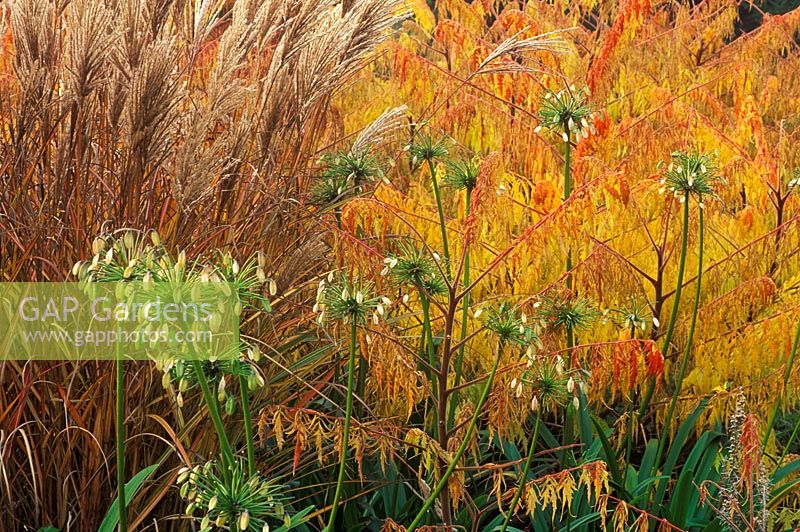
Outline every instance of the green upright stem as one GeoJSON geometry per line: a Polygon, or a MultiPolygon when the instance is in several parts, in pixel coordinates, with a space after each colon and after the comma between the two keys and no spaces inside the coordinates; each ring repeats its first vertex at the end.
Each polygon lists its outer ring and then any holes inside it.
{"type": "MultiPolygon", "coordinates": [[[[571,195],[572,190],[571,167],[571,144],[568,139],[565,143],[564,183],[563,186],[563,201],[567,201],[571,195]]],[[[571,271],[572,267],[572,262],[571,249],[568,249],[565,266],[566,276],[566,287],[571,290],[573,286],[571,271]]],[[[565,127],[565,130],[569,136],[569,130],[565,127]]]]}
{"type": "MultiPolygon", "coordinates": [[[[689,332],[675,385],[675,389],[664,421],[663,430],[659,442],[657,450],[656,459],[653,465],[654,469],[660,467],[660,462],[664,449],[670,425],[680,393],[685,373],[687,368],[696,326],[702,285],[703,261],[704,233],[704,227],[703,208],[699,209],[699,237],[698,242],[699,252],[695,297],[689,332]]],[[[688,206],[689,201],[687,196],[686,203],[688,206]]]]}
{"type": "MultiPolygon", "coordinates": [[[[470,295],[468,292],[464,294],[463,301],[461,331],[461,345],[458,351],[455,362],[455,370],[454,387],[458,387],[461,382],[465,345],[464,341],[467,335],[467,327],[469,314],[470,300],[470,295]]],[[[464,261],[463,286],[465,290],[470,286],[470,258],[468,246],[464,248],[464,261]]],[[[458,402],[457,399],[458,392],[454,392],[449,412],[448,421],[448,429],[453,425],[456,407],[458,402]]],[[[470,206],[472,189],[467,187],[466,195],[465,217],[470,216],[470,206]]]]}
{"type": "MultiPolygon", "coordinates": [[[[435,356],[435,350],[431,325],[430,314],[430,303],[425,294],[420,290],[420,298],[423,314],[423,326],[425,337],[426,348],[429,367],[429,379],[434,400],[438,401],[438,397],[437,376],[436,372],[437,366],[435,356]]],[[[433,410],[435,418],[434,421],[434,427],[438,422],[438,411],[435,407],[433,410]]]]}
{"type": "MultiPolygon", "coordinates": [[[[630,458],[632,449],[633,429],[633,419],[635,408],[635,402],[636,392],[633,383],[631,383],[630,395],[628,409],[628,414],[626,434],[625,464],[625,468],[622,475],[623,481],[622,483],[624,488],[628,470],[627,466],[630,462],[630,458]]],[[[636,336],[636,328],[635,324],[631,326],[631,339],[634,340],[636,336]]]]}
{"type": "Polygon", "coordinates": [[[200,360],[193,360],[192,363],[197,380],[200,387],[219,440],[223,461],[224,468],[226,476],[230,474],[230,468],[234,467],[235,459],[234,454],[225,430],[224,425],[218,407],[216,399],[211,391],[200,360]]]}
{"type": "Polygon", "coordinates": [[[125,489],[125,436],[124,417],[125,377],[124,360],[119,356],[116,361],[116,421],[115,425],[116,433],[116,464],[119,523],[119,532],[127,532],[127,519],[125,489]]]}
{"type": "MultiPolygon", "coordinates": [[[[564,466],[567,457],[573,457],[572,452],[568,449],[569,445],[573,443],[573,418],[571,410],[571,405],[567,405],[565,410],[564,425],[562,444],[564,448],[560,454],[560,464],[564,466]]],[[[566,334],[567,356],[567,370],[571,370],[572,366],[572,352],[575,345],[574,330],[570,327],[566,327],[566,334]]]]}
{"type": "MultiPolygon", "coordinates": [[[[800,322],[798,322],[793,340],[792,346],[786,363],[783,382],[783,391],[785,392],[798,348],[798,341],[800,341],[800,322]]],[[[774,423],[781,404],[781,395],[778,395],[776,399],[775,405],[762,441],[762,448],[766,446],[769,437],[774,426],[774,423]]]]}
{"type": "MultiPolygon", "coordinates": [[[[662,353],[664,357],[667,357],[676,322],[682,291],[688,240],[689,210],[689,197],[686,193],[684,203],[682,235],[681,250],[678,269],[678,275],[673,304],[667,329],[662,346],[662,353]]],[[[639,409],[639,418],[641,419],[644,415],[651,399],[656,385],[655,376],[651,381],[649,385],[639,409]]]]}
{"type": "Polygon", "coordinates": [[[505,532],[511,518],[515,514],[516,506],[520,498],[527,481],[527,475],[529,471],[538,437],[538,433],[541,414],[541,409],[537,410],[533,435],[529,445],[528,454],[522,471],[519,478],[519,484],[510,505],[502,526],[500,532],[505,532]]]}
{"type": "Polygon", "coordinates": [[[445,260],[446,264],[445,270],[449,275],[450,267],[450,258],[446,223],[444,215],[442,203],[435,166],[431,159],[427,159],[427,162],[432,181],[433,187],[439,218],[440,228],[442,236],[442,241],[445,260]]]}
{"type": "MultiPolygon", "coordinates": [[[[563,193],[563,201],[566,202],[571,195],[572,189],[571,166],[571,143],[568,137],[565,143],[564,174],[563,193]]],[[[572,417],[568,406],[565,415],[565,423],[563,437],[563,444],[565,447],[572,443],[572,417]]],[[[566,334],[567,348],[567,368],[571,370],[572,364],[572,349],[574,346],[574,332],[571,328],[567,328],[566,334]]],[[[573,287],[573,281],[571,273],[572,267],[571,248],[567,250],[567,257],[565,262],[566,284],[567,288],[571,291],[573,287]]],[[[566,447],[561,454],[560,461],[562,465],[568,454],[566,447]]],[[[565,123],[564,130],[567,135],[571,135],[569,129],[565,123]]]]}
{"type": "Polygon", "coordinates": [[[247,380],[245,377],[240,375],[239,380],[240,396],[242,404],[246,445],[248,462],[248,473],[251,478],[255,473],[255,462],[253,438],[253,426],[249,398],[247,380]]]}
{"type": "Polygon", "coordinates": [[[350,333],[350,345],[348,365],[348,373],[347,392],[345,416],[342,439],[342,444],[340,461],[337,482],[331,511],[327,525],[325,529],[326,532],[333,532],[335,520],[339,502],[342,492],[348,453],[348,444],[351,418],[352,414],[355,365],[356,337],[357,326],[355,320],[352,321],[350,333]]]}
{"type": "Polygon", "coordinates": [[[443,474],[438,482],[425,501],[422,508],[406,530],[414,531],[446,486],[450,477],[456,468],[459,461],[465,452],[470,441],[482,408],[490,392],[503,350],[503,344],[501,343],[494,361],[493,366],[482,391],[463,439],[452,460],[447,469],[443,474]]]}

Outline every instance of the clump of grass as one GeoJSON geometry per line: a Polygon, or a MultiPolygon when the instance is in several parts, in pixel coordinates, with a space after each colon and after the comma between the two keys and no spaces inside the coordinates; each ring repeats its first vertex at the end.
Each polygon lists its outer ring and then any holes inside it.
{"type": "MultiPolygon", "coordinates": [[[[280,350],[296,332],[306,295],[300,289],[319,268],[326,254],[315,224],[307,224],[306,207],[317,150],[332,141],[325,120],[333,94],[352,78],[406,14],[397,0],[365,0],[345,11],[334,0],[281,2],[245,0],[187,3],[138,1],[113,3],[79,0],[62,4],[36,0],[22,0],[7,7],[10,38],[3,38],[0,126],[9,133],[0,202],[9,207],[0,218],[0,277],[6,281],[61,281],[78,260],[90,268],[93,236],[109,231],[109,222],[144,231],[156,229],[168,250],[185,249],[193,256],[236,244],[237,254],[263,248],[269,260],[265,272],[282,296],[267,328],[260,317],[247,323],[262,341],[280,350]]],[[[47,459],[36,474],[13,452],[4,466],[22,472],[9,486],[8,493],[28,493],[35,485],[33,496],[3,498],[0,529],[80,513],[83,527],[96,529],[101,517],[96,510],[113,490],[103,472],[107,451],[92,443],[113,441],[113,423],[101,422],[114,416],[112,390],[93,386],[113,375],[104,364],[33,364],[24,369],[67,390],[60,406],[42,399],[17,411],[34,454],[47,459]],[[76,419],[101,421],[82,427],[93,438],[52,437],[71,433],[76,419]],[[64,403],[74,407],[76,416],[64,416],[64,403]]],[[[154,416],[127,416],[129,471],[137,471],[163,458],[164,449],[137,435],[162,432],[154,416]]],[[[131,363],[125,391],[129,404],[148,405],[159,418],[170,419],[173,405],[146,377],[156,368],[131,363]]],[[[208,418],[174,428],[186,442],[209,428],[208,418]]],[[[10,388],[2,408],[8,408],[25,388],[10,388]]],[[[289,382],[280,382],[274,391],[283,396],[293,393],[289,382]]],[[[170,491],[153,489],[169,500],[170,491]]],[[[198,453],[211,446],[201,440],[198,453]]]]}

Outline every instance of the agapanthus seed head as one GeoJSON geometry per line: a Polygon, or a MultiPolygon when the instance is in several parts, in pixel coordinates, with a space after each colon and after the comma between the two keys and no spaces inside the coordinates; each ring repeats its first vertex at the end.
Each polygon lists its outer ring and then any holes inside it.
{"type": "Polygon", "coordinates": [[[372,295],[373,286],[371,282],[358,280],[351,280],[342,274],[338,282],[327,282],[321,294],[318,306],[318,323],[322,324],[325,320],[338,321],[345,323],[365,323],[368,318],[375,320],[378,315],[377,308],[381,303],[381,297],[372,295]]]}
{"type": "Polygon", "coordinates": [[[592,129],[590,122],[593,112],[586,102],[586,92],[571,88],[555,92],[549,91],[545,93],[538,113],[539,123],[535,130],[536,134],[545,127],[560,134],[565,143],[570,141],[570,137],[573,133],[578,141],[582,138],[587,138],[592,129]]]}
{"type": "Polygon", "coordinates": [[[324,168],[321,174],[312,188],[312,203],[319,205],[331,205],[355,195],[363,193],[366,185],[386,178],[381,165],[375,156],[369,153],[359,153],[355,154],[349,151],[343,151],[324,155],[322,161],[324,168]]]}
{"type": "Polygon", "coordinates": [[[519,311],[504,301],[500,306],[491,309],[484,323],[484,327],[498,336],[500,343],[524,345],[533,342],[536,336],[533,330],[522,322],[519,311]]]}
{"type": "Polygon", "coordinates": [[[596,320],[600,313],[589,300],[580,296],[555,294],[543,297],[542,305],[538,310],[539,317],[543,319],[552,329],[578,330],[587,328],[596,320]]]}
{"type": "Polygon", "coordinates": [[[722,179],[717,175],[715,166],[709,155],[703,153],[676,151],[671,156],[671,161],[664,174],[663,181],[663,188],[670,192],[682,202],[688,197],[693,196],[697,198],[698,202],[702,203],[704,195],[714,196],[714,184],[722,179]]]}
{"type": "Polygon", "coordinates": [[[198,467],[193,478],[188,481],[192,488],[183,497],[190,502],[187,512],[202,512],[201,527],[205,529],[213,524],[218,527],[230,526],[232,530],[244,531],[253,530],[269,530],[268,520],[282,520],[286,523],[289,518],[286,508],[285,486],[261,476],[257,473],[251,475],[248,471],[247,464],[242,460],[237,460],[232,467],[227,469],[226,474],[222,474],[222,465],[216,462],[208,462],[202,468],[198,467]]]}
{"type": "Polygon", "coordinates": [[[412,166],[424,161],[431,162],[443,158],[448,154],[448,149],[444,138],[439,138],[435,139],[429,134],[422,134],[413,143],[409,145],[408,150],[412,158],[412,166]]]}
{"type": "Polygon", "coordinates": [[[446,172],[444,182],[447,185],[458,190],[463,190],[472,191],[476,186],[480,170],[477,161],[473,159],[461,160],[447,161],[446,166],[446,172]]]}
{"type": "Polygon", "coordinates": [[[410,285],[423,290],[429,295],[434,296],[447,292],[447,287],[442,277],[440,268],[436,264],[432,255],[409,244],[401,244],[396,255],[388,256],[391,277],[400,285],[410,285]]]}
{"type": "Polygon", "coordinates": [[[531,365],[527,366],[520,379],[520,385],[529,386],[533,396],[532,403],[532,410],[536,410],[540,407],[547,411],[566,405],[571,392],[568,392],[570,376],[566,375],[560,368],[560,363],[556,357],[538,357],[531,365]]]}

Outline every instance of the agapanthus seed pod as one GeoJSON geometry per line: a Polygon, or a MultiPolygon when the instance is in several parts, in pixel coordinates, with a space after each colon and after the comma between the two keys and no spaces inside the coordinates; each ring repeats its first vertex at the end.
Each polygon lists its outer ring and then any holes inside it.
{"type": "Polygon", "coordinates": [[[92,245],[92,250],[93,254],[99,254],[103,251],[105,246],[105,242],[102,238],[98,237],[97,237],[93,240],[92,245]]]}

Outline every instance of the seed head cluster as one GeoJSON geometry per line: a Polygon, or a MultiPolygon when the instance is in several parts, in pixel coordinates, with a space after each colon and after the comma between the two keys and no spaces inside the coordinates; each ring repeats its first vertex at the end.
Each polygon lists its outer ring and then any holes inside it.
{"type": "Polygon", "coordinates": [[[535,129],[536,133],[540,132],[544,127],[560,134],[564,142],[569,142],[573,133],[577,142],[584,138],[588,138],[589,134],[595,132],[594,127],[591,123],[593,118],[593,112],[586,102],[587,90],[577,90],[573,87],[556,92],[549,91],[545,94],[538,114],[539,124],[535,129]]]}

